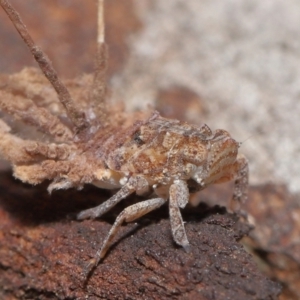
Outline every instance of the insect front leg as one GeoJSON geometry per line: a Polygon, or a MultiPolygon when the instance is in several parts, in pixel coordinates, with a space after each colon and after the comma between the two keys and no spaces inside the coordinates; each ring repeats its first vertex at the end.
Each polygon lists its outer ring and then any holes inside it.
{"type": "Polygon", "coordinates": [[[142,177],[138,176],[134,177],[131,177],[125,185],[114,195],[109,199],[103,203],[98,206],[85,210],[81,211],[77,216],[77,219],[81,220],[89,218],[94,219],[99,217],[106,213],[118,203],[125,198],[136,191],[142,190],[146,188],[148,186],[148,182],[142,177]]]}
{"type": "Polygon", "coordinates": [[[96,254],[95,258],[92,260],[88,266],[87,274],[96,266],[105,255],[111,244],[112,240],[116,234],[119,228],[123,222],[131,222],[156,209],[163,205],[167,201],[162,198],[155,198],[149,200],[137,203],[128,207],[121,212],[115,221],[106,238],[105,239],[101,248],[96,254]]]}
{"type": "Polygon", "coordinates": [[[186,249],[188,249],[189,243],[187,238],[185,229],[181,214],[180,209],[185,207],[189,200],[189,191],[186,182],[181,180],[177,180],[170,186],[169,195],[170,193],[169,204],[169,210],[171,226],[172,234],[175,242],[186,249]]]}
{"type": "Polygon", "coordinates": [[[234,189],[232,198],[230,202],[229,208],[234,212],[240,212],[240,207],[241,203],[245,203],[247,199],[248,191],[248,181],[249,173],[248,162],[246,158],[242,155],[239,155],[236,162],[236,165],[234,177],[235,180],[234,185],[234,189]]]}

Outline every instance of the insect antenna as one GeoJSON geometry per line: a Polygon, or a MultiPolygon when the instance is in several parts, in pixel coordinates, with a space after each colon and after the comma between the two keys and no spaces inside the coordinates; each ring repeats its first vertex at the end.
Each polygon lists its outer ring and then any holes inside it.
{"type": "Polygon", "coordinates": [[[106,95],[107,90],[106,81],[106,76],[108,57],[108,51],[107,46],[105,42],[104,23],[104,0],[98,0],[98,13],[97,17],[98,21],[97,30],[97,48],[95,68],[94,79],[92,87],[90,93],[90,101],[93,108],[102,125],[107,118],[106,95]]]}
{"type": "Polygon", "coordinates": [[[27,46],[34,57],[40,68],[44,74],[55,90],[61,103],[62,103],[66,111],[69,118],[75,127],[76,133],[81,131],[89,127],[89,123],[86,119],[85,114],[76,108],[75,104],[67,88],[59,78],[57,73],[53,67],[51,62],[44,52],[35,44],[26,27],[20,17],[18,13],[8,0],[0,0],[0,4],[12,22],[27,46]]]}
{"type": "MultiPolygon", "coordinates": [[[[240,148],[243,144],[244,146],[244,143],[250,139],[255,136],[257,136],[257,133],[253,134],[252,134],[245,139],[243,141],[239,142],[239,146],[240,148]]],[[[262,132],[257,132],[260,133],[262,132]]]]}

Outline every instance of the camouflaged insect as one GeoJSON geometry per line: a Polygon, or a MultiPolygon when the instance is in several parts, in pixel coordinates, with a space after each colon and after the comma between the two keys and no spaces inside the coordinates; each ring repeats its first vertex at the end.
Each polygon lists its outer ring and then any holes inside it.
{"type": "Polygon", "coordinates": [[[110,199],[96,207],[78,213],[78,219],[99,218],[123,199],[133,193],[140,195],[151,195],[149,199],[129,206],[120,213],[99,250],[89,265],[89,269],[94,268],[105,255],[118,229],[124,221],[131,222],[156,209],[168,202],[172,234],[175,242],[185,248],[189,245],[180,210],[188,204],[190,192],[201,190],[211,184],[235,180],[233,196],[229,207],[237,212],[238,204],[247,198],[248,174],[248,164],[244,156],[238,154],[239,143],[234,140],[226,130],[217,130],[212,132],[207,125],[195,126],[161,117],[157,112],[127,113],[117,108],[111,108],[107,102],[105,77],[107,62],[107,49],[104,39],[103,0],[98,0],[98,46],[96,71],[93,77],[85,76],[83,84],[65,84],[60,80],[46,55],[34,43],[18,14],[8,1],[0,0],[1,5],[27,45],[44,74],[44,78],[34,69],[25,69],[18,74],[11,75],[6,85],[0,88],[0,108],[2,112],[26,124],[34,126],[49,138],[44,140],[24,139],[10,132],[10,128],[4,120],[0,120],[0,154],[12,163],[14,176],[25,182],[35,185],[46,180],[51,180],[48,190],[75,188],[80,189],[86,184],[92,184],[105,189],[120,189],[110,199]],[[46,84],[47,79],[55,91],[45,91],[38,87],[46,84]]]}

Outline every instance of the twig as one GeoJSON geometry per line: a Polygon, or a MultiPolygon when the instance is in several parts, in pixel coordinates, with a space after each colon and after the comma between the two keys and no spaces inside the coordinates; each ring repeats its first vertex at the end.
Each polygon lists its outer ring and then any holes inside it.
{"type": "Polygon", "coordinates": [[[107,118],[106,95],[107,90],[106,81],[106,73],[107,69],[108,53],[107,46],[105,42],[104,23],[104,13],[103,15],[104,10],[103,6],[104,0],[98,0],[98,18],[97,47],[96,62],[95,69],[94,80],[92,88],[90,94],[90,100],[101,123],[103,124],[107,118]]]}
{"type": "Polygon", "coordinates": [[[44,74],[56,91],[59,99],[65,108],[69,118],[75,126],[77,132],[82,130],[88,127],[88,123],[85,117],[85,114],[77,109],[71,96],[68,90],[59,78],[57,73],[53,67],[51,62],[44,52],[35,44],[26,27],[22,21],[18,13],[8,0],[1,0],[0,3],[2,7],[5,11],[9,17],[22,38],[28,47],[34,57],[40,68],[44,74]]]}

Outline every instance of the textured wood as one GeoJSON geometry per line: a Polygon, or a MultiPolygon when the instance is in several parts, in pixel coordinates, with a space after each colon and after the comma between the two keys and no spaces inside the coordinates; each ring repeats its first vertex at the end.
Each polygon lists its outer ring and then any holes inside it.
{"type": "Polygon", "coordinates": [[[0,299],[82,299],[87,296],[91,299],[237,299],[276,299],[280,289],[279,285],[266,278],[257,268],[251,255],[247,253],[241,244],[236,241],[249,231],[249,225],[241,223],[234,216],[227,213],[223,208],[215,207],[210,208],[203,205],[196,209],[186,210],[183,217],[186,222],[187,235],[191,243],[191,249],[188,253],[175,245],[172,239],[166,206],[142,219],[138,226],[131,224],[123,227],[114,246],[109,252],[103,263],[97,267],[86,283],[83,274],[89,261],[94,255],[105,237],[116,214],[126,205],[140,199],[130,198],[100,220],[79,222],[73,219],[75,213],[108,197],[107,192],[92,187],[88,187],[82,191],[55,192],[52,196],[48,195],[44,185],[34,187],[28,186],[14,180],[9,173],[1,173],[0,182],[1,195],[0,200],[0,299]]]}

